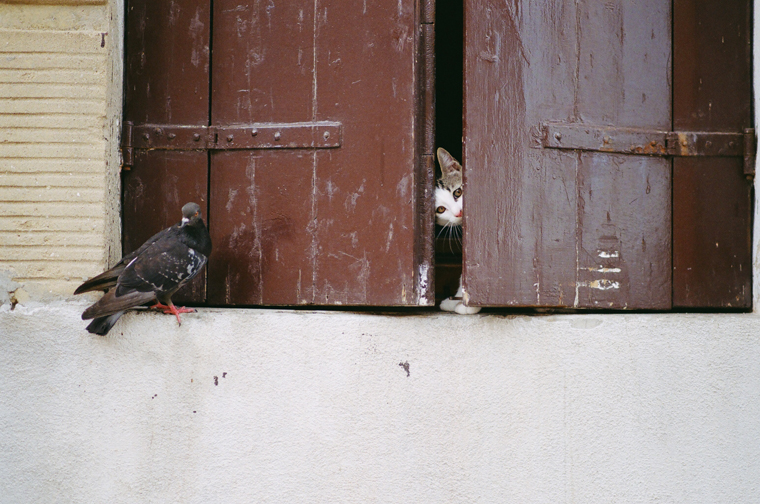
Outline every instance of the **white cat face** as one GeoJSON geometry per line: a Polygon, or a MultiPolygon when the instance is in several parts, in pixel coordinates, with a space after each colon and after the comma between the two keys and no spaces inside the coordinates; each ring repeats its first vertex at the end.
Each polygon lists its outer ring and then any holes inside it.
{"type": "Polygon", "coordinates": [[[457,189],[453,193],[438,186],[435,190],[435,201],[436,223],[442,226],[460,226],[462,223],[462,193],[461,188],[457,189]]]}
{"type": "Polygon", "coordinates": [[[462,166],[449,152],[442,148],[437,148],[437,154],[438,159],[442,172],[441,177],[437,180],[434,195],[436,218],[437,224],[450,229],[462,225],[463,202],[462,175],[462,166]]]}

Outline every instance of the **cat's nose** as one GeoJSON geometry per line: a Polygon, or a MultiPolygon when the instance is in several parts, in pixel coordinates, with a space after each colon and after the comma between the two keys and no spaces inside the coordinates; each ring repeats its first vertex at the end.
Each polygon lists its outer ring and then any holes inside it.
{"type": "Polygon", "coordinates": [[[456,218],[458,218],[462,217],[463,213],[463,211],[462,210],[458,210],[460,211],[456,214],[455,215],[456,218]]]}

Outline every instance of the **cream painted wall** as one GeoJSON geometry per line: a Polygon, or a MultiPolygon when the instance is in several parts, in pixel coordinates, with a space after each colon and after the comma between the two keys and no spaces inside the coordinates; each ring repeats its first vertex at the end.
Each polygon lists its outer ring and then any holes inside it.
{"type": "MultiPolygon", "coordinates": [[[[90,336],[79,317],[87,301],[60,295],[52,301],[34,293],[11,311],[10,303],[0,305],[0,502],[180,502],[185,503],[316,502],[715,503],[760,502],[760,318],[759,314],[565,315],[543,316],[454,315],[386,316],[332,312],[208,309],[184,316],[181,328],[172,317],[146,313],[127,314],[107,337],[90,336]]],[[[100,251],[85,266],[96,271],[113,252],[118,224],[114,208],[118,171],[113,164],[120,92],[119,45],[110,45],[98,68],[108,86],[99,96],[98,110],[86,119],[103,154],[96,189],[103,192],[96,203],[107,216],[97,227],[100,251]]],[[[61,6],[0,4],[0,47],[10,31],[30,26],[42,33],[76,31],[75,40],[86,41],[106,28],[105,11],[114,13],[108,33],[120,33],[120,5],[61,6]]],[[[57,188],[29,170],[23,186],[44,193],[57,188]]],[[[755,218],[755,300],[760,293],[759,218],[755,218]]],[[[8,173],[7,160],[0,159],[0,185],[8,173]]],[[[41,209],[48,200],[29,198],[41,209]]]]}

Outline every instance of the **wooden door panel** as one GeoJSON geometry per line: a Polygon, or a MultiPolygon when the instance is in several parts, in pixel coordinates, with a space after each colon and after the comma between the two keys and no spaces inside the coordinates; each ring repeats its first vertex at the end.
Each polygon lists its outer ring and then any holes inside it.
{"type": "Polygon", "coordinates": [[[214,304],[262,305],[266,304],[293,305],[310,302],[313,298],[313,269],[314,265],[311,235],[296,231],[307,228],[312,221],[311,185],[299,180],[299,174],[310,172],[313,164],[313,153],[306,151],[293,151],[289,156],[269,150],[262,150],[254,153],[224,152],[213,153],[211,161],[211,181],[210,212],[213,224],[214,253],[209,265],[209,301],[214,304]]]}
{"type": "Polygon", "coordinates": [[[315,300],[319,304],[362,304],[397,305],[418,304],[414,279],[418,274],[414,249],[417,240],[415,222],[418,218],[417,191],[418,139],[416,135],[418,107],[416,101],[417,93],[418,27],[415,23],[415,1],[374,1],[350,3],[332,0],[319,3],[317,66],[316,114],[319,119],[340,120],[344,126],[343,143],[340,149],[320,152],[317,159],[315,200],[317,224],[314,237],[319,253],[315,300]]]}
{"type": "Polygon", "coordinates": [[[487,305],[655,308],[669,307],[669,248],[670,234],[669,163],[661,159],[541,149],[543,122],[669,129],[669,60],[670,48],[669,1],[651,0],[632,9],[625,1],[571,4],[564,2],[498,2],[470,0],[466,1],[465,170],[465,272],[467,289],[474,304],[487,305]],[[650,284],[658,287],[655,297],[645,291],[650,284]]]}
{"type": "Polygon", "coordinates": [[[579,174],[578,243],[576,293],[572,306],[602,308],[636,308],[665,309],[670,307],[671,288],[670,275],[670,190],[670,161],[665,159],[592,153],[582,155],[579,174]]]}
{"type": "MultiPolygon", "coordinates": [[[[278,304],[282,305],[306,303],[312,300],[313,255],[309,234],[295,231],[305,229],[312,220],[312,188],[313,154],[308,151],[287,151],[250,150],[213,153],[211,157],[211,214],[215,224],[211,232],[217,247],[209,262],[210,279],[209,298],[211,303],[247,305],[278,304]]],[[[243,2],[235,0],[221,0],[214,3],[214,58],[211,124],[289,123],[310,121],[313,115],[314,5],[310,1],[281,2],[275,6],[261,2],[243,2]]]]}
{"type": "MultiPolygon", "coordinates": [[[[178,2],[162,0],[129,1],[126,20],[126,47],[125,120],[135,123],[208,125],[210,11],[208,2],[201,0],[178,2]]],[[[208,170],[208,154],[202,151],[165,151],[135,150],[132,168],[122,171],[123,254],[127,254],[138,247],[155,232],[179,222],[183,205],[189,201],[199,202],[207,218],[208,170]]],[[[204,302],[206,297],[205,272],[180,290],[173,298],[175,302],[204,302]]]]}
{"type": "MultiPolygon", "coordinates": [[[[465,171],[464,253],[465,284],[478,303],[495,305],[560,304],[571,302],[575,289],[574,282],[565,279],[575,265],[575,258],[566,253],[574,248],[577,192],[575,184],[576,157],[563,151],[547,151],[543,157],[527,147],[535,144],[528,125],[536,124],[543,112],[552,117],[572,117],[574,67],[568,66],[571,59],[570,47],[575,47],[574,32],[553,31],[538,23],[526,23],[524,36],[551,41],[558,54],[538,50],[533,57],[532,66],[545,69],[547,74],[539,76],[537,72],[526,71],[524,46],[519,36],[515,12],[495,2],[469,1],[465,3],[465,78],[464,161],[465,171]],[[542,80],[554,78],[553,92],[541,103],[533,97],[543,87],[542,80]],[[529,103],[540,103],[541,112],[528,108],[529,103]]],[[[558,23],[575,23],[575,13],[565,9],[557,9],[558,23]]]]}
{"type": "Polygon", "coordinates": [[[209,78],[210,3],[206,0],[189,0],[181,2],[166,0],[129,0],[126,21],[126,53],[125,120],[137,123],[164,123],[204,125],[208,124],[209,78]]]}
{"type": "Polygon", "coordinates": [[[418,84],[419,30],[416,20],[413,0],[361,2],[303,0],[272,6],[226,1],[215,2],[215,25],[218,19],[225,28],[215,31],[211,124],[305,123],[330,120],[341,124],[340,147],[328,149],[274,149],[265,153],[240,150],[211,156],[211,203],[212,238],[224,248],[210,259],[211,302],[234,304],[344,304],[403,305],[420,303],[417,286],[418,272],[422,260],[413,253],[422,237],[416,235],[418,219],[433,217],[418,214],[419,159],[417,88],[418,84]],[[252,246],[239,247],[233,237],[245,224],[252,246]],[[230,187],[247,196],[229,199],[230,187]],[[262,234],[273,225],[271,237],[262,234]]]}
{"type": "Polygon", "coordinates": [[[674,168],[674,258],[673,263],[674,305],[678,307],[699,308],[719,307],[728,308],[750,308],[752,304],[751,259],[751,184],[743,175],[742,161],[737,158],[677,159],[674,168]]]}
{"type": "Polygon", "coordinates": [[[276,3],[235,0],[215,0],[213,42],[214,52],[211,124],[235,124],[308,121],[314,118],[314,1],[296,0],[276,3]]]}
{"type": "MultiPolygon", "coordinates": [[[[590,152],[582,154],[578,177],[579,203],[576,296],[573,307],[669,309],[671,302],[670,160],[656,157],[623,155],[590,152]]],[[[652,0],[635,4],[622,0],[615,2],[589,2],[580,5],[579,67],[576,108],[580,123],[669,131],[671,123],[670,59],[671,49],[670,20],[670,1],[652,0]]]]}
{"type": "MultiPolygon", "coordinates": [[[[742,158],[682,158],[674,160],[673,223],[673,278],[674,306],[693,308],[723,307],[748,308],[752,307],[751,276],[751,239],[752,183],[744,178],[742,158]]],[[[699,0],[675,0],[674,5],[674,128],[687,130],[741,132],[753,124],[751,73],[751,1],[722,2],[699,0]]]]}

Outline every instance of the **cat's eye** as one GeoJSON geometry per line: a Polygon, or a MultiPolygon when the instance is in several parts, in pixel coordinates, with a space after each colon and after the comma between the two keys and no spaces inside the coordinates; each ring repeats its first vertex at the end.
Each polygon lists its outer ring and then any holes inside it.
{"type": "Polygon", "coordinates": [[[453,193],[454,198],[459,198],[462,194],[462,188],[457,188],[453,193]]]}
{"type": "Polygon", "coordinates": [[[440,206],[436,208],[436,213],[441,214],[445,212],[446,210],[444,206],[440,206]]]}

